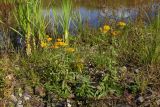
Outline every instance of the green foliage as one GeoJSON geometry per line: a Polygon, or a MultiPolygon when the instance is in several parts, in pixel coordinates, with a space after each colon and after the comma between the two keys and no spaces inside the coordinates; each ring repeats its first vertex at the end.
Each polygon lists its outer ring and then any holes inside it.
{"type": "Polygon", "coordinates": [[[21,31],[22,29],[23,34],[20,35],[23,36],[24,36],[26,41],[25,40],[26,44],[26,51],[27,55],[31,54],[31,51],[35,50],[38,47],[37,40],[39,44],[41,40],[42,40],[47,37],[46,36],[45,31],[48,24],[45,20],[44,16],[42,16],[42,7],[41,0],[31,0],[27,1],[24,1],[26,2],[22,4],[18,4],[17,2],[16,8],[17,8],[15,13],[15,17],[17,22],[20,29],[21,31]],[[38,41],[39,39],[40,41],[38,41]]]}
{"type": "Polygon", "coordinates": [[[80,97],[81,98],[85,98],[83,99],[87,98],[91,98],[94,97],[94,92],[95,92],[94,88],[91,83],[90,78],[89,76],[85,76],[85,75],[80,79],[78,80],[75,88],[75,93],[78,98],[80,97]]]}
{"type": "Polygon", "coordinates": [[[68,38],[69,34],[69,30],[71,21],[71,17],[72,5],[72,1],[70,0],[62,0],[62,14],[61,21],[60,22],[63,28],[64,34],[64,39],[66,43],[69,43],[69,36],[68,38]]]}
{"type": "Polygon", "coordinates": [[[126,29],[124,34],[118,41],[117,40],[119,49],[118,48],[118,53],[120,53],[119,58],[122,59],[120,62],[121,63],[132,66],[132,65],[137,66],[147,65],[154,64],[158,63],[159,61],[160,54],[159,53],[160,47],[159,43],[160,39],[158,31],[155,29],[154,29],[152,25],[145,27],[142,26],[144,25],[132,25],[131,24],[130,29],[126,29]]]}
{"type": "Polygon", "coordinates": [[[28,79],[29,84],[36,85],[39,83],[45,84],[44,85],[48,91],[53,92],[60,97],[66,98],[73,94],[75,94],[77,97],[84,98],[100,97],[103,92],[103,96],[107,95],[107,93],[114,90],[116,93],[120,93],[121,89],[119,87],[118,89],[117,78],[116,61],[115,54],[116,56],[115,51],[111,45],[111,47],[109,46],[111,50],[109,51],[113,52],[109,54],[103,50],[101,50],[100,54],[99,52],[95,54],[90,53],[89,52],[87,56],[84,56],[86,51],[80,52],[81,48],[79,48],[76,52],[70,53],[66,52],[64,48],[61,48],[53,50],[48,49],[36,52],[36,51],[27,59],[22,59],[21,62],[23,71],[20,76],[26,78],[30,78],[28,79]],[[97,88],[93,85],[94,81],[91,78],[91,74],[87,72],[88,66],[88,65],[83,64],[82,58],[86,61],[91,59],[89,58],[93,58],[92,61],[96,66],[95,70],[96,69],[97,69],[99,73],[101,69],[102,70],[107,69],[107,71],[101,79],[96,83],[101,89],[97,88]]]}

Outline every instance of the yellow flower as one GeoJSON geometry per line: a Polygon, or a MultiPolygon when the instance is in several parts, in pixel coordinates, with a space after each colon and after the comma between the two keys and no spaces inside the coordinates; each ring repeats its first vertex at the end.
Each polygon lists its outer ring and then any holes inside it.
{"type": "Polygon", "coordinates": [[[58,46],[62,45],[64,43],[62,42],[55,42],[55,45],[58,46]]]}
{"type": "Polygon", "coordinates": [[[69,52],[74,52],[76,50],[73,48],[67,48],[66,51],[69,52]]]}
{"type": "Polygon", "coordinates": [[[69,45],[64,42],[56,42],[55,45],[60,46],[66,46],[69,45]]]}
{"type": "Polygon", "coordinates": [[[100,28],[100,31],[104,33],[106,33],[111,29],[109,25],[105,25],[105,26],[102,27],[104,28],[100,28]]]}
{"type": "Polygon", "coordinates": [[[58,46],[54,45],[50,47],[53,49],[55,49],[60,48],[58,46]]]}
{"type": "Polygon", "coordinates": [[[49,42],[52,41],[52,38],[48,37],[50,38],[47,38],[48,43],[49,42]]]}
{"type": "Polygon", "coordinates": [[[120,34],[120,31],[113,31],[111,32],[112,36],[116,36],[120,34]]]}
{"type": "Polygon", "coordinates": [[[58,42],[62,42],[62,39],[60,38],[57,39],[58,42]]]}
{"type": "Polygon", "coordinates": [[[124,22],[118,22],[118,26],[122,27],[126,26],[126,23],[124,22]]]}
{"type": "Polygon", "coordinates": [[[41,44],[42,49],[43,48],[47,46],[47,43],[42,41],[41,44]]]}
{"type": "Polygon", "coordinates": [[[105,25],[103,28],[103,30],[109,31],[110,30],[110,26],[109,25],[105,25]]]}
{"type": "Polygon", "coordinates": [[[69,44],[66,43],[62,43],[64,44],[60,46],[67,46],[69,44]]]}

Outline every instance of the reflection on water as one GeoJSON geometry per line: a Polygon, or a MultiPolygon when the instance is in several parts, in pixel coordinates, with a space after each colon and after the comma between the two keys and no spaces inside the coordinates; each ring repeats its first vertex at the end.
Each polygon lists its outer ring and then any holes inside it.
{"type": "MultiPolygon", "coordinates": [[[[82,22],[86,23],[85,22],[87,21],[89,25],[90,25],[93,27],[98,27],[102,25],[107,19],[113,19],[117,21],[119,20],[130,21],[134,21],[138,19],[139,17],[144,20],[147,21],[154,17],[157,13],[157,11],[160,6],[160,1],[158,0],[72,0],[73,2],[73,10],[80,13],[82,18],[82,22]]],[[[44,7],[43,12],[49,11],[47,7],[49,6],[50,12],[51,10],[50,15],[53,16],[52,8],[54,8],[56,10],[58,14],[60,14],[62,13],[60,8],[61,2],[61,0],[43,0],[44,7]],[[51,1],[54,1],[54,3],[51,3],[51,1]],[[48,5],[52,4],[52,7],[48,5]]],[[[6,18],[9,13],[4,7],[3,9],[3,5],[1,2],[2,6],[0,4],[0,15],[5,17],[6,18]],[[2,14],[4,13],[6,15],[1,15],[2,12],[2,14]]]]}
{"type": "MultiPolygon", "coordinates": [[[[140,17],[144,20],[148,20],[153,17],[157,14],[157,11],[160,6],[160,0],[72,0],[73,2],[73,10],[79,12],[80,12],[83,22],[84,22],[88,21],[89,25],[94,26],[92,27],[97,27],[107,19],[121,20],[130,21],[134,21],[140,17]]],[[[53,16],[52,12],[52,8],[53,8],[58,12],[56,13],[60,14],[62,13],[60,8],[61,2],[61,0],[42,0],[43,2],[44,7],[43,11],[46,12],[46,9],[48,12],[48,8],[46,7],[49,7],[51,11],[51,16],[53,16]],[[50,2],[52,1],[53,3],[50,2]]],[[[0,15],[5,17],[6,18],[9,13],[8,11],[8,7],[6,8],[2,8],[4,7],[3,3],[0,3],[0,15]],[[5,15],[1,15],[2,12],[5,15]]],[[[9,7],[11,7],[10,5],[9,7]]]]}
{"type": "MultiPolygon", "coordinates": [[[[83,22],[84,22],[88,21],[89,25],[90,25],[93,27],[98,27],[102,25],[106,19],[113,19],[117,21],[119,20],[130,21],[134,21],[140,17],[144,20],[147,21],[149,20],[157,14],[160,2],[160,1],[156,0],[73,0],[73,5],[74,11],[80,12],[83,22]],[[100,20],[102,21],[99,21],[100,20]]],[[[60,0],[55,0],[54,9],[60,13],[61,13],[60,8],[60,0]]],[[[49,4],[46,2],[47,4],[45,5],[49,4]]],[[[49,7],[52,8],[54,7],[49,7]]],[[[49,0],[47,1],[49,2],[49,0]]]]}
{"type": "MultiPolygon", "coordinates": [[[[105,6],[112,8],[117,8],[121,6],[128,7],[135,7],[143,5],[146,5],[154,3],[159,2],[159,0],[72,0],[74,5],[73,6],[78,8],[79,7],[84,7],[89,9],[93,9],[98,8],[107,7],[105,6]]],[[[50,5],[51,0],[43,0],[44,2],[42,3],[46,6],[48,6],[49,3],[50,5]]],[[[61,4],[61,0],[54,0],[54,4],[57,6],[59,6],[61,4]]]]}

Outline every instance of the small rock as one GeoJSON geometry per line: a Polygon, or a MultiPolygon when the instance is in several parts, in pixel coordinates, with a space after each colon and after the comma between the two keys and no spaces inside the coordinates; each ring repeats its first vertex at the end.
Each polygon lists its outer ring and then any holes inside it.
{"type": "Polygon", "coordinates": [[[30,100],[31,96],[29,94],[25,93],[24,93],[23,97],[24,95],[24,99],[25,101],[30,100]]]}
{"type": "Polygon", "coordinates": [[[23,107],[23,103],[22,100],[19,100],[16,107],[23,107]]]}
{"type": "Polygon", "coordinates": [[[66,103],[65,101],[61,101],[63,102],[59,102],[54,106],[57,107],[65,107],[66,103]]]}
{"type": "Polygon", "coordinates": [[[14,97],[13,93],[10,97],[11,101],[15,103],[17,103],[18,100],[17,99],[15,95],[14,97]]]}
{"type": "Polygon", "coordinates": [[[149,96],[153,95],[154,92],[152,91],[154,90],[148,89],[147,90],[147,95],[149,96]]]}
{"type": "Polygon", "coordinates": [[[160,106],[160,99],[156,101],[156,103],[159,107],[160,106]]]}
{"type": "Polygon", "coordinates": [[[71,99],[75,98],[75,95],[74,94],[70,94],[69,98],[71,99]]]}
{"type": "Polygon", "coordinates": [[[144,102],[144,98],[141,96],[139,96],[136,100],[137,105],[139,105],[143,103],[144,102]]]}
{"type": "Polygon", "coordinates": [[[132,107],[130,105],[124,104],[118,104],[114,107],[132,107]]]}
{"type": "Polygon", "coordinates": [[[23,107],[23,105],[18,105],[15,107],[23,107]]]}
{"type": "Polygon", "coordinates": [[[135,69],[134,71],[137,75],[140,71],[139,69],[135,69]]]}
{"type": "Polygon", "coordinates": [[[145,102],[144,107],[150,107],[150,103],[149,102],[145,102]]]}
{"type": "Polygon", "coordinates": [[[67,107],[73,107],[71,106],[71,102],[68,98],[67,100],[67,107]]]}

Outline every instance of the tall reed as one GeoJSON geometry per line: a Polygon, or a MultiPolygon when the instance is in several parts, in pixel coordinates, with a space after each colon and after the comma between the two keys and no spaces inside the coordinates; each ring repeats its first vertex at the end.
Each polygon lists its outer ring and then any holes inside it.
{"type": "Polygon", "coordinates": [[[63,28],[64,34],[64,41],[67,43],[69,43],[69,36],[68,38],[69,34],[69,30],[71,21],[71,15],[72,5],[72,1],[70,0],[62,0],[62,19],[61,17],[62,21],[61,19],[61,24],[63,28]]]}
{"type": "Polygon", "coordinates": [[[29,55],[32,53],[32,50],[36,49],[36,40],[34,39],[41,38],[41,40],[44,35],[45,30],[45,26],[44,17],[43,19],[41,11],[42,9],[41,0],[29,0],[27,1],[26,1],[21,4],[18,3],[16,12],[17,14],[15,16],[17,20],[18,24],[18,25],[22,30],[24,34],[23,36],[25,37],[26,49],[26,54],[29,55]]]}

